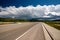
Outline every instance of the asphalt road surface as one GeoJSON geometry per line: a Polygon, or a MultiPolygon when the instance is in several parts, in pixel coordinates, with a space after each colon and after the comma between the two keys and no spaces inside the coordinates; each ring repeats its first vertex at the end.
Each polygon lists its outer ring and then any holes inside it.
{"type": "MultiPolygon", "coordinates": [[[[50,28],[49,27],[46,27],[47,25],[41,22],[22,22],[23,23],[7,24],[7,25],[0,25],[0,40],[47,40],[48,39],[48,40],[55,40],[54,36],[52,36],[51,32],[50,32],[51,30],[48,29],[51,29],[54,30],[54,29],[50,28]],[[44,25],[46,25],[45,27],[44,25]],[[44,25],[43,24],[44,24],[44,25]],[[47,38],[48,37],[48,38],[47,38]]],[[[57,39],[60,40],[60,38],[59,38],[60,36],[59,37],[57,36],[58,38],[57,39]]],[[[59,32],[57,34],[59,34],[60,33],[60,29],[59,32]]],[[[55,35],[55,34],[53,33],[55,35]]]]}

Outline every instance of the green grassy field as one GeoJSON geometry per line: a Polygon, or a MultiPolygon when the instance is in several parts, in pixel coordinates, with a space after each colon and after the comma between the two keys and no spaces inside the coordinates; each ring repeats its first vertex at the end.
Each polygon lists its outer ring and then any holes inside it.
{"type": "Polygon", "coordinates": [[[46,21],[45,23],[59,30],[60,30],[60,21],[46,21]]]}
{"type": "Polygon", "coordinates": [[[7,24],[11,24],[15,22],[0,22],[0,25],[7,24]]]}

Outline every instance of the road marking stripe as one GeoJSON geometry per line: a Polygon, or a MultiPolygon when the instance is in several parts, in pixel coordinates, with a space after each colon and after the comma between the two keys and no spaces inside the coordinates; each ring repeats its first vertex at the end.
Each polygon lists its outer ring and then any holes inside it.
{"type": "Polygon", "coordinates": [[[16,23],[19,24],[23,24],[21,23],[16,23]]]}
{"type": "Polygon", "coordinates": [[[55,40],[54,39],[51,35],[49,31],[46,29],[45,25],[43,25],[43,26],[47,32],[51,39],[51,40],[55,40]]]}
{"type": "Polygon", "coordinates": [[[32,28],[28,29],[27,31],[17,38],[14,40],[17,40],[22,37],[32,29],[32,28]]]}
{"type": "MultiPolygon", "coordinates": [[[[32,28],[28,29],[27,31],[17,38],[14,40],[17,40],[22,37],[27,33],[30,31],[32,30],[30,29],[33,29],[35,25],[33,25],[32,28]]],[[[37,25],[37,24],[36,23],[36,25],[37,25]]]]}

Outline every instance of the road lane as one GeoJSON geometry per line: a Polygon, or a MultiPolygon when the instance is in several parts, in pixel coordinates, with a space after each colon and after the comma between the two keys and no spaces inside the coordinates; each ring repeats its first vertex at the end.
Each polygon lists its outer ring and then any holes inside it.
{"type": "Polygon", "coordinates": [[[0,40],[60,40],[59,36],[60,37],[60,30],[57,30],[57,29],[53,28],[46,24],[41,22],[24,22],[25,23],[9,24],[9,25],[3,25],[3,26],[0,26],[0,40]],[[51,38],[51,37],[53,37],[51,38]],[[52,38],[54,38],[52,39],[52,38]],[[51,36],[50,36],[51,35],[51,36]]]}
{"type": "Polygon", "coordinates": [[[39,23],[35,25],[30,29],[22,35],[15,39],[18,40],[45,40],[45,38],[42,25],[40,24],[42,23],[39,23]]]}
{"type": "Polygon", "coordinates": [[[19,25],[24,24],[22,23],[20,24],[10,24],[4,25],[0,25],[0,33],[3,32],[11,30],[13,30],[20,27],[19,25]],[[18,26],[18,27],[17,28],[17,26],[18,26]]]}
{"type": "MultiPolygon", "coordinates": [[[[0,33],[0,40],[15,40],[18,36],[22,35],[24,32],[31,28],[32,26],[35,25],[36,23],[33,23],[33,22],[32,23],[27,22],[20,25],[20,24],[12,24],[12,25],[9,25],[8,26],[6,25],[6,26],[3,26],[4,29],[5,29],[4,27],[9,27],[10,30],[6,29],[6,30],[8,30],[8,31],[5,31],[0,33]],[[12,27],[18,27],[18,28],[14,28],[13,30],[12,27]],[[11,27],[11,28],[10,28],[11,27]]],[[[0,28],[1,30],[3,29],[0,28]]]]}

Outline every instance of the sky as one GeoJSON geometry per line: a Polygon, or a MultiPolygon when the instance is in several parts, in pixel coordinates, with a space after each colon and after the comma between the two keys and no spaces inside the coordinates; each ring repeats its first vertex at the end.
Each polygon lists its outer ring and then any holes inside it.
{"type": "Polygon", "coordinates": [[[27,18],[28,19],[33,18],[37,18],[41,17],[48,18],[54,16],[60,16],[60,0],[0,0],[0,17],[5,17],[18,18],[23,18],[23,19],[27,18]]]}
{"type": "Polygon", "coordinates": [[[17,7],[21,6],[25,6],[34,5],[32,6],[41,5],[55,5],[60,4],[60,0],[0,0],[0,6],[4,7],[11,6],[16,6],[17,7]]]}

